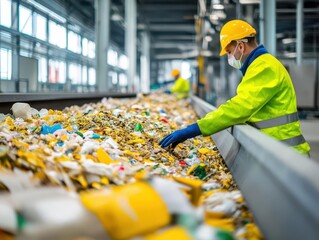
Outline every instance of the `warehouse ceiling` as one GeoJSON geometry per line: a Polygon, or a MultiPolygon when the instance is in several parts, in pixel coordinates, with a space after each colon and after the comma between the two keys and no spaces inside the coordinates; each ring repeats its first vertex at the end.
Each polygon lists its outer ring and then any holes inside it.
{"type": "MultiPolygon", "coordinates": [[[[192,58],[196,56],[200,50],[204,55],[218,58],[219,46],[219,32],[221,25],[225,22],[238,16],[253,23],[258,32],[259,15],[259,4],[239,4],[245,0],[137,0],[138,22],[138,31],[148,31],[151,38],[151,49],[152,57],[158,59],[164,59],[184,57],[185,58],[192,58]],[[205,22],[204,27],[200,28],[194,28],[199,19],[205,22]],[[224,10],[215,9],[215,3],[220,3],[224,6],[224,10]],[[211,36],[205,38],[205,34],[211,36]],[[199,34],[201,28],[202,35],[199,34]]],[[[296,48],[296,15],[297,1],[291,0],[276,0],[276,10],[277,55],[282,56],[291,57],[295,56],[296,48]]],[[[303,26],[304,32],[304,48],[305,56],[313,56],[319,49],[319,0],[304,0],[304,22],[303,26]]],[[[118,45],[119,48],[124,49],[125,38],[124,21],[124,10],[125,0],[111,0],[111,34],[110,32],[111,41],[118,45]]],[[[68,7],[70,14],[76,15],[82,18],[85,23],[94,25],[94,0],[60,0],[68,7]]]]}
{"type": "Polygon", "coordinates": [[[145,19],[146,24],[151,36],[151,45],[153,54],[158,58],[172,57],[194,52],[197,48],[196,42],[195,21],[196,17],[198,14],[198,0],[178,0],[174,1],[166,0],[162,0],[158,1],[154,0],[138,0],[138,7],[141,20],[145,19]]]}

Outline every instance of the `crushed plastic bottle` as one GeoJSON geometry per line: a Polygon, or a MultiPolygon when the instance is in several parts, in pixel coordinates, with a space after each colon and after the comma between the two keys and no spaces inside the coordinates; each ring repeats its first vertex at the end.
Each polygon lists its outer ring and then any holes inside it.
{"type": "Polygon", "coordinates": [[[63,126],[60,124],[55,124],[51,126],[45,125],[43,125],[41,129],[41,134],[53,134],[56,130],[63,129],[63,126]]]}
{"type": "Polygon", "coordinates": [[[32,117],[32,110],[29,104],[25,103],[24,103],[16,102],[18,103],[14,103],[11,109],[13,114],[15,117],[16,118],[29,119],[32,117]]]}

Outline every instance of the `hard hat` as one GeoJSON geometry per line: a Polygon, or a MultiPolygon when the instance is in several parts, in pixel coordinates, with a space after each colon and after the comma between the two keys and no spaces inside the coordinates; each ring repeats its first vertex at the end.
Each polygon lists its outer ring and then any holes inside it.
{"type": "Polygon", "coordinates": [[[177,69],[173,69],[171,73],[172,78],[173,77],[177,77],[176,76],[180,75],[180,71],[177,69]]]}
{"type": "Polygon", "coordinates": [[[222,28],[220,34],[220,41],[221,47],[220,56],[222,56],[226,54],[227,53],[225,49],[229,43],[230,44],[232,41],[237,40],[243,39],[246,37],[251,37],[256,35],[256,31],[251,25],[244,21],[240,20],[234,20],[227,22],[222,28]]]}

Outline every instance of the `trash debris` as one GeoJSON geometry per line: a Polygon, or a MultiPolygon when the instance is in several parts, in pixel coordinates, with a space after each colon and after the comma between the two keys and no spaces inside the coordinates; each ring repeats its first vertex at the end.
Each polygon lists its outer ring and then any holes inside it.
{"type": "MultiPolygon", "coordinates": [[[[203,208],[205,224],[209,226],[200,231],[206,232],[209,227],[216,227],[237,235],[235,239],[245,239],[250,236],[254,239],[263,239],[229,171],[211,138],[200,136],[193,139],[189,139],[179,145],[174,149],[163,149],[157,144],[161,139],[171,132],[186,126],[196,121],[197,117],[189,102],[184,100],[178,100],[172,95],[164,96],[157,93],[132,99],[122,99],[104,98],[100,102],[76,106],[67,107],[61,111],[50,109],[32,110],[31,106],[20,103],[13,104],[13,114],[1,115],[0,122],[0,171],[14,173],[18,170],[27,173],[33,181],[27,182],[35,188],[42,187],[61,187],[79,194],[97,190],[108,190],[115,186],[121,186],[157,176],[166,179],[181,177],[196,181],[203,181],[201,188],[185,188],[185,194],[195,194],[191,201],[203,208]]],[[[0,192],[10,192],[10,186],[0,179],[0,192]]]]}

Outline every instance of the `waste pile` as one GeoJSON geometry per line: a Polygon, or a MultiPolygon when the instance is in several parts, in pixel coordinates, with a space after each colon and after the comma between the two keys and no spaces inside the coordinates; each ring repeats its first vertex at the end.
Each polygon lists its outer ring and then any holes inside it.
{"type": "Polygon", "coordinates": [[[104,98],[99,103],[89,103],[82,106],[75,105],[62,110],[46,109],[35,109],[27,103],[17,103],[12,106],[12,114],[0,114],[0,213],[0,219],[13,219],[11,225],[9,220],[0,220],[0,239],[49,239],[52,231],[52,239],[77,239],[73,232],[96,239],[130,239],[137,237],[144,239],[263,239],[245,202],[231,174],[211,138],[200,136],[186,141],[173,148],[162,149],[158,143],[162,138],[173,131],[194,123],[198,118],[188,100],[178,100],[173,96],[158,92],[145,96],[141,95],[131,99],[104,98]],[[95,234],[89,234],[90,222],[70,220],[71,224],[60,225],[47,216],[60,212],[59,217],[76,215],[72,208],[79,205],[82,212],[96,226],[101,223],[95,234]],[[120,209],[124,209],[141,218],[135,222],[125,221],[120,209]],[[51,210],[40,208],[42,201],[53,205],[51,210]],[[157,201],[157,197],[151,198],[153,189],[160,195],[161,201],[157,201]],[[56,237],[58,231],[70,233],[66,236],[56,237]],[[97,223],[89,217],[91,213],[99,219],[97,223]],[[129,198],[129,205],[117,203],[129,198]],[[60,198],[64,201],[64,207],[56,204],[60,198]],[[106,235],[98,235],[101,229],[106,229],[106,235]],[[138,211],[145,203],[146,210],[138,211]],[[160,208],[162,200],[166,207],[160,208]],[[134,201],[139,207],[132,207],[134,201]],[[34,218],[34,211],[40,216],[34,218]],[[44,227],[43,218],[48,221],[44,227]],[[190,205],[189,207],[183,199],[184,197],[190,205]],[[101,197],[100,192],[108,196],[101,197]],[[39,225],[32,223],[36,219],[39,225]],[[99,207],[107,209],[100,211],[99,207]],[[138,195],[139,199],[132,200],[138,195]],[[168,213],[164,214],[167,207],[168,213]]]}

